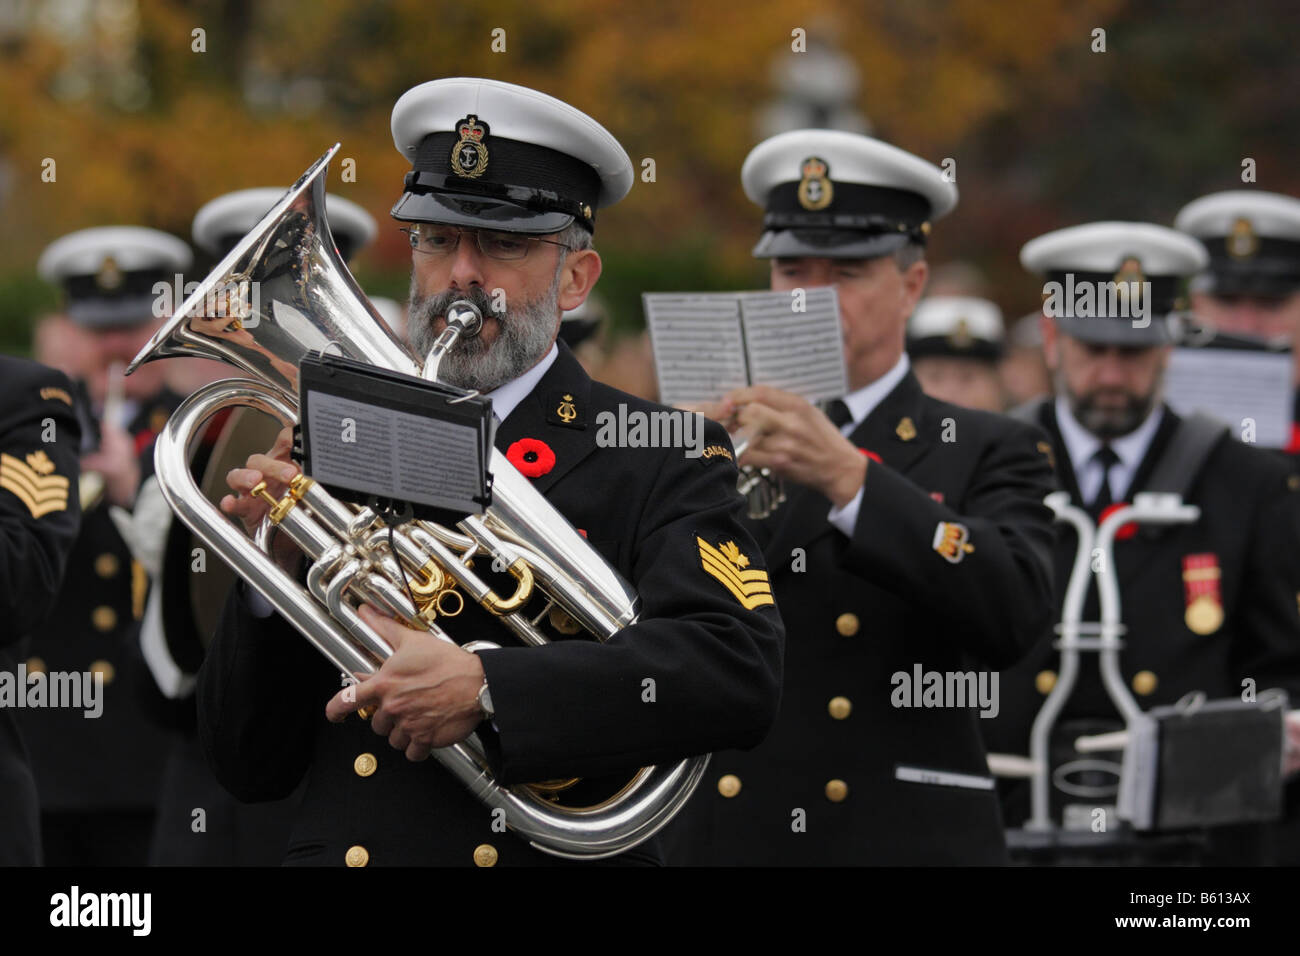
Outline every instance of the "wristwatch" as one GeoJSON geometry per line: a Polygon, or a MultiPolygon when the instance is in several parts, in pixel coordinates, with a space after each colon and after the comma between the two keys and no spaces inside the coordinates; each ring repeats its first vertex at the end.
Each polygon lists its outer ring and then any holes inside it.
{"type": "Polygon", "coordinates": [[[485,677],[477,695],[477,701],[485,720],[493,720],[495,715],[494,709],[491,696],[486,677],[485,677]]]}

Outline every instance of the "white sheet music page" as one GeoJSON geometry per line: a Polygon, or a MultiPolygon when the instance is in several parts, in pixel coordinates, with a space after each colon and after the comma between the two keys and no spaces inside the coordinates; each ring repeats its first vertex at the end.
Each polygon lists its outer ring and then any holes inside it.
{"type": "Polygon", "coordinates": [[[771,386],[801,395],[812,403],[842,397],[847,392],[847,378],[837,296],[833,286],[806,289],[801,296],[786,292],[745,293],[740,296],[742,326],[747,349],[751,382],[771,386]]]}
{"type": "Polygon", "coordinates": [[[1165,399],[1176,412],[1183,415],[1199,410],[1224,422],[1239,441],[1247,427],[1246,419],[1254,421],[1254,443],[1266,448],[1283,448],[1289,440],[1293,405],[1292,358],[1289,353],[1236,349],[1183,347],[1174,349],[1170,358],[1165,387],[1165,399]]]}
{"type": "Polygon", "coordinates": [[[786,292],[702,293],[649,293],[642,295],[651,338],[662,403],[673,405],[719,400],[731,389],[751,384],[766,384],[799,394],[814,402],[842,396],[848,388],[836,294],[833,286],[804,290],[798,295],[786,292]]]}
{"type": "Polygon", "coordinates": [[[669,406],[719,400],[728,392],[749,383],[746,368],[738,296],[730,293],[645,293],[643,298],[646,320],[651,339],[659,387],[659,401],[669,406]]]}

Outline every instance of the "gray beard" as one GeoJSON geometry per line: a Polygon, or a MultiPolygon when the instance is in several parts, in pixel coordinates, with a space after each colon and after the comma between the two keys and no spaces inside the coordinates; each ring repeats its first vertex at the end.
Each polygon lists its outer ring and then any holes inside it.
{"type": "Polygon", "coordinates": [[[534,366],[549,350],[558,332],[559,310],[558,305],[559,269],[549,290],[534,301],[498,312],[492,310],[492,298],[483,288],[475,287],[463,292],[452,290],[424,297],[420,295],[412,276],[407,327],[408,340],[419,357],[425,358],[445,325],[442,320],[453,301],[464,300],[478,307],[485,320],[495,317],[499,324],[499,334],[490,347],[481,337],[461,338],[443,359],[439,371],[439,381],[460,388],[489,392],[517,378],[534,366]]]}

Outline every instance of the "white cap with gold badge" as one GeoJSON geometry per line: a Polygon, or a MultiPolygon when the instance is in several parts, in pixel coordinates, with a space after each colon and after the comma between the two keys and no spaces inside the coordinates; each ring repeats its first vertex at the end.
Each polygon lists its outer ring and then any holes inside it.
{"type": "Polygon", "coordinates": [[[562,101],[527,87],[481,78],[449,78],[424,83],[405,92],[395,104],[390,125],[396,148],[413,165],[404,180],[405,191],[390,213],[397,220],[536,234],[557,233],[575,222],[590,231],[594,229],[595,211],[623,199],[633,184],[633,164],[615,137],[594,119],[562,101]]]}
{"type": "Polygon", "coordinates": [[[1004,331],[1001,309],[994,303],[982,298],[963,296],[932,296],[922,300],[909,320],[907,331],[907,347],[910,357],[941,356],[995,360],[1002,355],[1004,331]]]}
{"type": "MultiPolygon", "coordinates": [[[[198,210],[191,225],[194,244],[217,259],[224,257],[262,218],[285,195],[285,190],[278,188],[252,188],[225,194],[210,201],[198,210]]],[[[377,232],[377,225],[373,217],[357,203],[332,194],[326,196],[326,211],[330,228],[342,257],[346,261],[372,241],[377,232]]]]}
{"type": "Polygon", "coordinates": [[[1209,258],[1204,247],[1195,239],[1169,228],[1147,223],[1108,221],[1063,228],[1032,239],[1020,250],[1020,261],[1026,270],[1045,276],[1045,310],[1064,334],[1091,343],[1135,347],[1162,345],[1171,341],[1165,319],[1181,306],[1182,281],[1205,267],[1209,258]],[[1142,297],[1107,295],[1110,288],[1137,282],[1142,297]],[[1144,315],[1113,313],[1112,302],[1124,302],[1126,311],[1145,311],[1144,315]]]}
{"type": "Polygon", "coordinates": [[[932,222],[952,211],[958,199],[957,188],[938,167],[902,149],[868,136],[836,130],[806,129],[781,133],[756,145],[743,164],[741,176],[746,197],[765,209],[764,234],[752,253],[757,258],[786,257],[871,258],[891,253],[910,241],[924,244],[932,222]]]}
{"type": "Polygon", "coordinates": [[[63,288],[66,297],[65,310],[71,320],[86,327],[99,328],[135,325],[153,321],[154,286],[160,281],[172,285],[176,276],[190,266],[193,258],[189,246],[177,237],[155,229],[132,226],[111,226],[85,229],[64,236],[49,245],[38,259],[37,271],[42,279],[63,288]]]}
{"type": "Polygon", "coordinates": [[[1231,190],[1201,197],[1184,207],[1175,218],[1175,228],[1203,241],[1210,254],[1208,291],[1213,295],[1227,297],[1243,296],[1269,299],[1284,298],[1300,289],[1300,199],[1281,194],[1246,190],[1231,190]]]}

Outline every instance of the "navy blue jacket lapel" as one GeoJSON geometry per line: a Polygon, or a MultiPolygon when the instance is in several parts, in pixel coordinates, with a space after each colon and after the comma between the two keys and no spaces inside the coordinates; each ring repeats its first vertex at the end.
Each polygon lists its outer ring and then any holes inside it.
{"type": "Polygon", "coordinates": [[[516,442],[525,438],[537,439],[549,446],[555,456],[555,466],[547,473],[532,480],[539,491],[545,492],[570,470],[594,450],[596,429],[590,400],[591,380],[565,344],[559,341],[559,355],[531,393],[525,397],[498,428],[494,445],[504,453],[516,442]]]}

